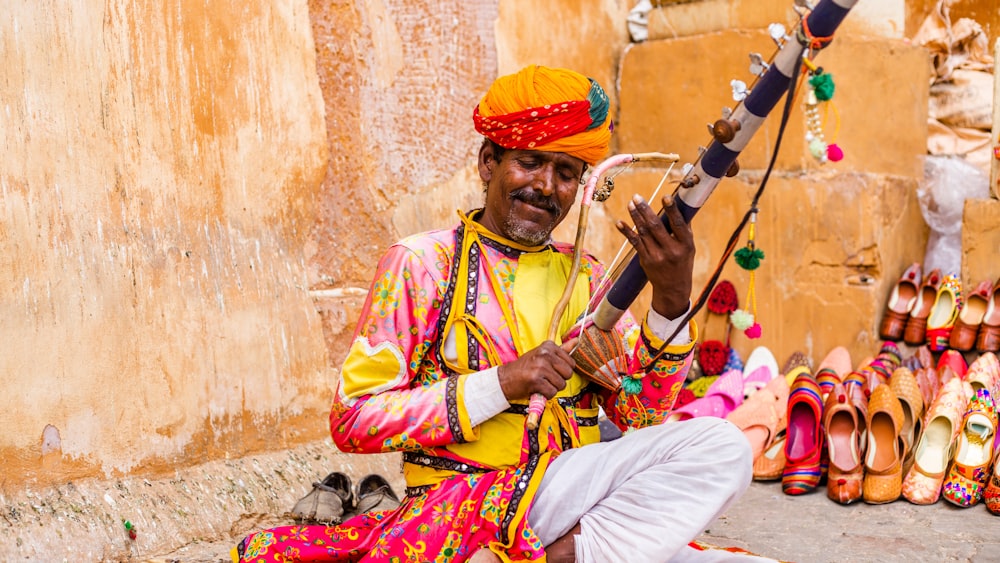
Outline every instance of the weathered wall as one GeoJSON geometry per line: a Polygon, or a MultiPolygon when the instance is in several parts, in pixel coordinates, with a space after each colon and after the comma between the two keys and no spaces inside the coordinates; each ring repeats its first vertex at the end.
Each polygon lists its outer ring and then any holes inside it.
{"type": "Polygon", "coordinates": [[[58,482],[81,477],[155,472],[323,436],[331,386],[319,321],[308,295],[303,243],[315,222],[314,206],[327,155],[314,53],[305,3],[180,2],[13,2],[0,15],[0,99],[4,100],[0,178],[0,282],[4,351],[0,358],[6,401],[0,412],[0,451],[4,459],[4,487],[58,482]]]}

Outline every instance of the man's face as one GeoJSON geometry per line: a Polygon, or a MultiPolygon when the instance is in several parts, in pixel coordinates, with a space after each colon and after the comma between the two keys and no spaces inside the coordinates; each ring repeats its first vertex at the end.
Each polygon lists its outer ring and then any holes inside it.
{"type": "Polygon", "coordinates": [[[487,184],[485,210],[481,223],[490,231],[527,246],[538,246],[548,242],[552,231],[566,216],[575,200],[585,163],[578,158],[562,153],[509,149],[504,151],[499,161],[495,159],[493,147],[490,143],[484,143],[479,156],[479,169],[481,178],[487,184]]]}

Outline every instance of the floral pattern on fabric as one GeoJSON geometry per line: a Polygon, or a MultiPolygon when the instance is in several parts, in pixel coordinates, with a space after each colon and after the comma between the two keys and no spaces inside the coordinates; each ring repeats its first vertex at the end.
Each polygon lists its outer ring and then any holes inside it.
{"type": "MultiPolygon", "coordinates": [[[[505,308],[514,306],[520,257],[526,252],[546,252],[570,256],[573,247],[560,244],[529,250],[517,249],[508,241],[482,240],[469,264],[468,295],[456,295],[456,267],[451,257],[461,248],[464,225],[454,229],[413,236],[391,247],[380,262],[344,367],[330,417],[331,436],[342,451],[364,453],[403,451],[408,494],[400,508],[388,513],[360,515],[338,526],[289,527],[259,532],[245,539],[244,561],[356,561],[366,555],[388,561],[464,561],[480,548],[490,546],[507,560],[536,561],[545,556],[541,542],[528,525],[527,513],[548,461],[564,449],[599,441],[598,407],[603,405],[611,420],[623,430],[657,424],[667,416],[688,372],[690,345],[673,347],[643,376],[641,392],[630,396],[603,390],[574,375],[543,416],[543,432],[524,432],[526,401],[513,403],[508,410],[473,428],[463,398],[466,378],[477,376],[475,372],[454,373],[445,360],[459,345],[469,349],[469,362],[480,369],[515,360],[519,354],[505,308]],[[446,345],[445,318],[454,307],[471,312],[494,349],[487,351],[474,340],[446,345]]],[[[645,341],[635,320],[626,312],[617,327],[633,357],[628,363],[641,366],[651,360],[650,348],[663,343],[645,341]]],[[[592,295],[603,274],[603,266],[587,254],[580,269],[592,295]]],[[[568,311],[575,319],[583,311],[568,311]]]]}

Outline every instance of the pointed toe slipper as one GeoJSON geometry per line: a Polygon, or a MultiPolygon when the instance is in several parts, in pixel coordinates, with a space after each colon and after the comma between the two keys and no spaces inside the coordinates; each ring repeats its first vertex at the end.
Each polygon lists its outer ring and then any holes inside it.
{"type": "Polygon", "coordinates": [[[754,460],[761,456],[765,450],[769,448],[775,440],[777,435],[784,427],[784,417],[789,394],[789,387],[783,378],[773,378],[766,386],[753,394],[725,418],[742,430],[750,443],[754,460]]]}
{"type": "Polygon", "coordinates": [[[709,386],[704,396],[676,409],[668,415],[666,422],[675,422],[703,416],[709,416],[724,418],[743,403],[743,374],[735,369],[722,374],[709,386]]]}

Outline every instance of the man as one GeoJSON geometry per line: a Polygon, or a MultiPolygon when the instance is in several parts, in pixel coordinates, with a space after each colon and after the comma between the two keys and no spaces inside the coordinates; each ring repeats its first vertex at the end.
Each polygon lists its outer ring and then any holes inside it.
{"type": "MultiPolygon", "coordinates": [[[[533,66],[497,80],[474,111],[474,126],[484,137],[477,164],[486,192],[484,208],[463,215],[455,228],[412,236],[392,246],[381,259],[348,356],[330,418],[333,439],[342,451],[363,453],[402,451],[408,495],[397,510],[358,516],[338,526],[286,527],[253,534],[241,543],[243,561],[301,560],[356,561],[368,556],[394,561],[531,561],[663,561],[697,554],[687,544],[747,487],[751,478],[750,448],[740,431],[720,418],[662,425],[690,367],[693,329],[685,326],[645,373],[633,373],[642,389],[611,394],[576,374],[570,351],[576,341],[547,341],[549,320],[567,282],[573,248],[550,240],[551,231],[568,215],[587,167],[606,154],[612,129],[607,96],[597,83],[573,71],[533,66]],[[537,431],[525,430],[526,405],[533,392],[549,398],[537,431]],[[599,443],[598,407],[627,434],[616,441],[599,443]]],[[[628,206],[634,229],[619,220],[617,228],[635,248],[652,287],[652,307],[640,327],[627,313],[617,325],[633,366],[643,366],[678,327],[690,304],[694,250],[692,233],[671,201],[664,201],[670,232],[647,203],[636,196],[628,206]]],[[[587,255],[558,334],[566,334],[581,316],[604,271],[594,258],[587,255]]]]}

